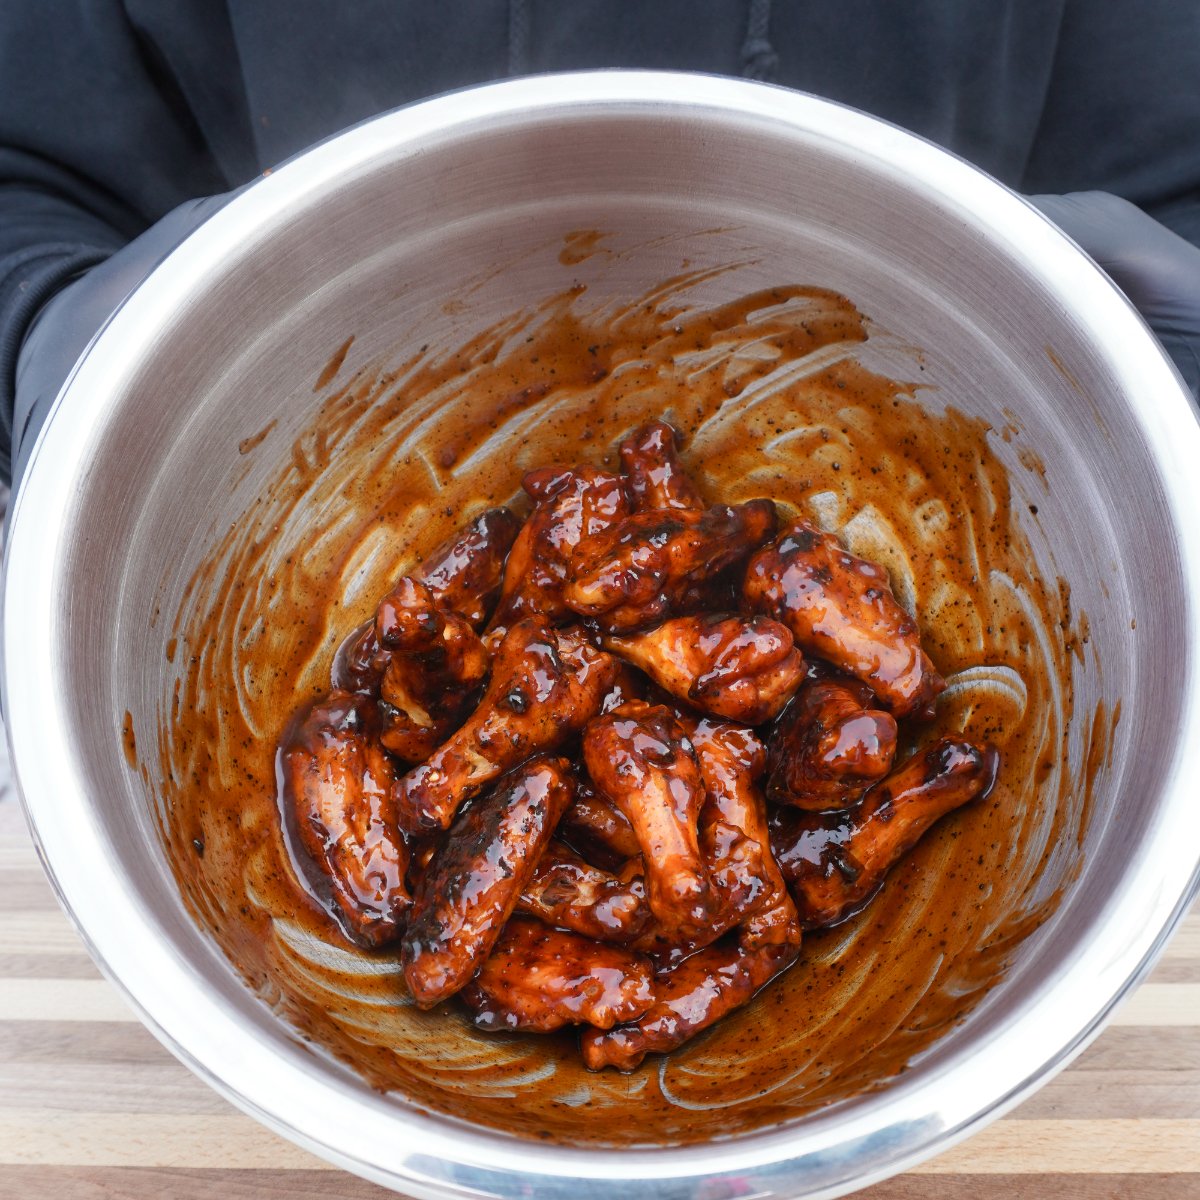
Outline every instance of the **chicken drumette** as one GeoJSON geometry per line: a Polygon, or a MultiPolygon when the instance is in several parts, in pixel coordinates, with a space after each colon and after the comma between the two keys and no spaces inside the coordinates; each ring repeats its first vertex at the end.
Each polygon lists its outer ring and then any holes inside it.
{"type": "Polygon", "coordinates": [[[848,808],[868,786],[885,776],[893,764],[898,729],[893,716],[875,707],[872,689],[853,679],[816,679],[806,681],[776,726],[771,744],[767,795],[773,801],[812,810],[848,808]]]}
{"type": "Polygon", "coordinates": [[[335,691],[297,716],[281,740],[277,760],[286,827],[293,831],[310,860],[327,876],[342,926],[356,939],[372,947],[398,937],[411,902],[404,882],[410,854],[396,826],[392,789],[395,769],[375,738],[373,706],[366,698],[343,691],[335,691]]]}
{"type": "Polygon", "coordinates": [[[882,884],[887,872],[939,818],[978,797],[987,796],[995,781],[1000,758],[994,748],[982,748],[960,738],[943,738],[913,756],[868,791],[854,810],[835,814],[805,814],[795,809],[777,809],[772,812],[770,837],[774,856],[790,886],[804,928],[813,929],[835,925],[860,910],[882,884]]]}
{"type": "Polygon", "coordinates": [[[684,608],[695,589],[752,551],[773,535],[776,525],[775,505],[770,500],[755,500],[734,506],[719,505],[703,511],[678,509],[640,511],[595,536],[579,550],[561,595],[566,605],[608,633],[623,634],[646,628],[684,608]]]}
{"type": "Polygon", "coordinates": [[[705,614],[671,619],[645,633],[602,637],[602,645],[647,673],[665,691],[707,713],[751,726],[777,717],[804,678],[804,662],[786,625],[762,616],[705,614]]]}
{"type": "Polygon", "coordinates": [[[557,749],[599,712],[602,699],[614,680],[616,666],[611,656],[592,647],[576,630],[552,630],[542,619],[527,618],[512,626],[496,650],[490,682],[477,708],[463,725],[425,761],[412,769],[394,787],[401,826],[412,833],[448,826],[461,802],[533,754],[557,749]]]}
{"type": "Polygon", "coordinates": [[[788,624],[801,651],[820,657],[867,684],[897,718],[931,715],[934,700],[946,685],[921,647],[917,625],[893,597],[885,569],[848,553],[833,536],[799,521],[748,562],[743,586],[744,598],[751,609],[788,624]]]}
{"type": "Polygon", "coordinates": [[[459,816],[417,890],[402,948],[405,978],[419,1007],[430,1007],[461,989],[483,962],[533,876],[535,868],[573,794],[573,780],[567,760],[542,757],[532,759],[506,777],[493,791],[477,800],[459,816]]]}

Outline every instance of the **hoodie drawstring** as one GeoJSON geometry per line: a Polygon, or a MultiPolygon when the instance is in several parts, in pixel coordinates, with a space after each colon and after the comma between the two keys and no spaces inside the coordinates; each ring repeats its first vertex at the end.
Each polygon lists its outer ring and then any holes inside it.
{"type": "MultiPolygon", "coordinates": [[[[741,72],[744,77],[762,81],[772,81],[778,66],[778,56],[769,39],[771,0],[750,0],[745,36],[740,52],[741,72]]],[[[529,68],[530,19],[529,0],[508,0],[508,77],[527,75],[529,68]]]]}
{"type": "Polygon", "coordinates": [[[529,48],[530,18],[528,0],[509,0],[508,15],[508,77],[522,76],[529,73],[529,48]]]}
{"type": "Polygon", "coordinates": [[[745,37],[741,50],[742,75],[747,78],[762,81],[772,81],[780,60],[769,39],[771,0],[750,0],[750,4],[745,37]]]}

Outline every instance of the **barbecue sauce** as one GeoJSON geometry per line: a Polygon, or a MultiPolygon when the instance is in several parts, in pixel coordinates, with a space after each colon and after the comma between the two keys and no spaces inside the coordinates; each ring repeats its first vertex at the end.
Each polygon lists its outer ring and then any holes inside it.
{"type": "Polygon", "coordinates": [[[708,309],[688,309],[685,275],[616,310],[595,311],[577,288],[453,347],[425,348],[402,363],[361,367],[347,379],[342,344],[317,382],[327,393],[319,414],[261,495],[196,572],[170,633],[177,690],[157,729],[157,781],[168,817],[163,833],[187,905],[253,989],[306,1043],[409,1102],[531,1139],[629,1146],[695,1142],[763,1129],[890,1083],[971,1010],[1001,977],[1015,947],[1046,918],[1076,871],[1096,764],[1110,747],[1117,713],[1097,712],[1080,753],[1066,753],[1073,717],[1072,656],[1079,648],[1066,590],[1040,576],[993,432],[944,396],[874,372],[861,360],[871,327],[848,299],[815,287],[779,286],[708,309]],[[949,685],[922,740],[955,733],[999,747],[1004,765],[992,794],[941,821],[892,872],[875,902],[837,928],[805,936],[798,962],[747,1006],[668,1058],[653,1058],[631,1075],[586,1072],[571,1034],[512,1037],[478,1032],[454,1002],[423,1012],[407,995],[398,950],[365,951],[341,933],[316,885],[293,873],[276,806],[275,746],[290,712],[328,690],[332,657],[399,575],[472,516],[502,503],[521,507],[520,477],[534,465],[586,462],[617,471],[620,437],[654,417],[681,430],[683,463],[711,504],[775,497],[784,516],[836,532],[850,551],[888,568],[896,596],[918,620],[922,644],[949,685]]]}

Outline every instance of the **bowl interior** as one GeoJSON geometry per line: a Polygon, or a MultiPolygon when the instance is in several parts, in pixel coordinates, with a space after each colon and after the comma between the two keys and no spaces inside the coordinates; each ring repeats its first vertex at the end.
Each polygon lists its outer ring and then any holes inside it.
{"type": "MultiPolygon", "coordinates": [[[[113,875],[154,951],[170,957],[188,994],[162,995],[96,912],[73,905],[92,944],[153,1020],[242,1102],[359,1166],[373,1160],[353,1132],[362,1117],[433,1131],[457,1119],[501,1134],[454,1133],[481,1162],[508,1138],[659,1147],[722,1136],[736,1145],[830,1144],[904,1109],[917,1125],[896,1143],[826,1167],[825,1182],[890,1162],[1001,1101],[1066,1053],[1128,979],[1112,976],[1063,1021],[1081,959],[1101,936],[1132,944],[1165,899],[1145,896],[1146,856],[1173,820],[1162,799],[1178,769],[1180,731],[1190,714],[1189,579],[1155,429],[1130,395],[1130,375],[1069,296],[1086,285],[1122,315],[1100,276],[1020,202],[916,140],[825,104],[796,113],[724,105],[719,90],[686,103],[621,101],[502,111],[482,120],[450,107],[435,129],[386,117],[328,145],[255,186],[180,249],[113,322],[63,404],[90,386],[95,416],[68,433],[77,454],[60,530],[42,552],[55,599],[39,619],[71,781],[89,798],[73,845],[48,846],[43,801],[23,777],[33,817],[67,900],[113,875]],[[404,1001],[394,958],[365,956],[327,938],[274,833],[273,743],[293,702],[321,687],[331,653],[395,573],[477,507],[514,497],[523,470],[542,461],[601,460],[639,419],[665,413],[688,429],[688,458],[717,499],[773,494],[887,564],[953,686],[941,720],[998,742],[1007,762],[995,800],[939,825],[859,920],[810,940],[803,962],[724,1029],[631,1077],[585,1075],[566,1044],[477,1035],[451,1010],[422,1014],[404,1001]],[[297,1117],[274,1066],[224,1060],[220,1044],[180,1041],[196,992],[328,1105],[323,1123],[297,1117]],[[961,1068],[987,1051],[1010,1063],[1006,1078],[967,1097],[961,1068]],[[64,864],[101,846],[105,865],[64,864]]],[[[392,1180],[388,1150],[369,1169],[392,1180]]]]}

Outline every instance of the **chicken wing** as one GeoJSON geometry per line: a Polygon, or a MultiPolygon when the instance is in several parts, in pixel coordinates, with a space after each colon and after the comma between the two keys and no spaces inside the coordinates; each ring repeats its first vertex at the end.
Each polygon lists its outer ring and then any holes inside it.
{"type": "Polygon", "coordinates": [[[849,554],[832,535],[825,534],[804,522],[797,522],[749,561],[743,585],[744,598],[751,609],[787,623],[801,652],[824,658],[842,670],[866,683],[897,718],[931,716],[934,699],[946,686],[920,645],[917,624],[894,599],[885,569],[849,554]]]}
{"type": "Polygon", "coordinates": [[[775,809],[770,816],[772,850],[791,889],[804,929],[833,926],[860,911],[882,884],[887,872],[941,816],[991,791],[999,766],[999,755],[992,747],[982,748],[962,739],[943,738],[913,756],[865,794],[857,808],[838,814],[805,814],[795,809],[775,809]]]}
{"type": "Polygon", "coordinates": [[[475,1012],[474,1024],[488,1030],[549,1032],[570,1024],[585,1024],[602,1029],[638,1018],[654,1001],[652,970],[646,957],[616,947],[603,945],[572,933],[549,929],[538,921],[516,917],[509,921],[488,959],[461,996],[475,1012]]]}
{"type": "Polygon", "coordinates": [[[602,645],[647,673],[663,690],[707,713],[751,726],[778,716],[804,678],[804,662],[786,625],[761,616],[707,614],[670,619],[647,632],[601,638],[602,645]]]}
{"type": "Polygon", "coordinates": [[[335,654],[331,670],[331,684],[333,689],[377,697],[391,655],[380,646],[376,636],[375,621],[373,617],[357,628],[342,641],[335,654]]]}
{"type": "Polygon", "coordinates": [[[619,452],[623,470],[628,480],[635,511],[678,509],[702,511],[706,506],[698,490],[683,468],[678,458],[678,432],[666,422],[656,421],[641,426],[621,442],[619,452]]]}
{"type": "Polygon", "coordinates": [[[517,537],[508,556],[499,604],[490,627],[501,631],[525,616],[541,616],[553,625],[574,617],[562,600],[562,591],[570,566],[579,552],[592,538],[615,525],[630,513],[630,505],[624,481],[617,476],[593,467],[543,468],[527,473],[522,486],[536,502],[533,510],[517,537]]]}
{"type": "Polygon", "coordinates": [[[560,817],[571,801],[573,783],[568,761],[541,756],[512,772],[490,793],[478,799],[457,818],[443,848],[431,864],[416,894],[401,948],[405,978],[418,1006],[428,1009],[461,989],[484,961],[528,883],[560,817]]]}
{"type": "Polygon", "coordinates": [[[521,528],[521,521],[507,508],[499,507],[482,512],[463,529],[433,550],[412,573],[413,577],[427,586],[441,608],[459,614],[477,631],[483,628],[500,594],[507,557],[521,528]]]}
{"type": "Polygon", "coordinates": [[[707,947],[655,978],[653,1004],[637,1021],[607,1030],[587,1029],[581,1037],[581,1049],[586,1068],[596,1071],[610,1065],[626,1073],[639,1066],[647,1054],[672,1051],[749,1000],[775,976],[792,963],[799,954],[799,944],[767,945],[751,950],[732,942],[707,947]]]}
{"type": "MultiPolygon", "coordinates": [[[[498,596],[506,556],[521,525],[517,517],[504,507],[485,511],[452,537],[440,544],[410,573],[409,580],[424,585],[442,613],[457,614],[478,631],[483,626],[498,596]]],[[[337,689],[378,695],[391,654],[378,641],[376,625],[378,616],[355,629],[336,651],[332,672],[332,686],[337,689]]]]}
{"type": "Polygon", "coordinates": [[[646,700],[650,682],[638,671],[621,659],[616,659],[616,675],[612,684],[602,700],[601,711],[606,713],[631,700],[646,700]]]}
{"type": "Polygon", "coordinates": [[[441,849],[448,835],[446,831],[439,830],[425,836],[408,840],[410,855],[407,878],[410,893],[415,895],[420,886],[425,874],[441,849]]]}
{"type": "Polygon", "coordinates": [[[374,738],[372,704],[367,698],[337,690],[299,715],[282,737],[276,762],[286,829],[294,832],[301,847],[328,880],[341,924],[352,937],[369,946],[379,946],[400,935],[411,901],[404,882],[409,853],[396,825],[391,789],[394,779],[393,766],[374,738]]]}
{"type": "Polygon", "coordinates": [[[755,549],[773,535],[776,525],[775,505],[770,500],[755,500],[734,506],[719,505],[704,511],[660,510],[637,512],[598,535],[581,548],[562,592],[563,602],[576,613],[591,618],[605,633],[630,633],[666,619],[681,607],[691,590],[755,549]]]}
{"type": "Polygon", "coordinates": [[[650,923],[651,915],[646,899],[641,858],[633,859],[615,874],[589,864],[562,842],[553,841],[539,861],[531,881],[522,893],[518,906],[520,911],[540,919],[548,925],[569,930],[597,941],[627,943],[637,937],[650,923]]]}
{"type": "Polygon", "coordinates": [[[641,847],[631,824],[617,807],[596,793],[589,781],[580,779],[577,783],[575,800],[560,824],[559,833],[575,850],[604,867],[618,868],[628,860],[640,856],[641,847]]]}
{"type": "Polygon", "coordinates": [[[846,679],[815,679],[805,682],[777,725],[771,743],[767,795],[772,801],[811,810],[849,808],[868,786],[885,776],[893,764],[898,729],[894,717],[874,707],[874,693],[863,683],[846,679]]]}
{"type": "Polygon", "coordinates": [[[767,750],[752,730],[728,723],[696,718],[680,713],[677,718],[693,740],[707,796],[699,817],[701,853],[720,903],[719,912],[706,927],[682,933],[653,926],[632,945],[651,955],[660,969],[671,966],[737,928],[739,942],[748,949],[768,944],[799,943],[800,931],[796,911],[784,881],[770,853],[766,807],[755,781],[764,773],[767,750]]]}
{"type": "Polygon", "coordinates": [[[756,782],[765,772],[767,749],[751,729],[707,719],[684,721],[696,750],[707,797],[701,820],[702,829],[735,829],[754,849],[753,889],[748,889],[739,872],[743,865],[735,859],[728,862],[716,856],[717,837],[710,833],[706,839],[713,847],[709,856],[714,882],[736,916],[741,944],[749,950],[768,945],[799,945],[800,931],[796,910],[782,874],[771,853],[767,807],[756,782]]]}
{"type": "Polygon", "coordinates": [[[719,900],[712,888],[700,852],[697,823],[705,794],[693,746],[669,709],[633,701],[591,722],[584,733],[583,752],[589,775],[596,789],[625,815],[635,831],[644,862],[649,905],[661,929],[684,936],[709,924],[717,913],[719,900]]]}
{"type": "Polygon", "coordinates": [[[376,616],[376,640],[390,656],[380,684],[382,727],[380,739],[384,747],[409,764],[419,762],[432,753],[456,729],[472,706],[491,666],[490,655],[467,619],[436,601],[428,585],[405,576],[378,606],[376,616]]]}
{"type": "Polygon", "coordinates": [[[575,630],[553,630],[541,619],[527,618],[514,625],[500,643],[494,659],[490,681],[478,707],[443,745],[399,780],[395,789],[400,823],[409,833],[448,826],[461,803],[531,755],[560,747],[599,712],[601,701],[615,677],[616,665],[611,656],[593,647],[575,630]]]}

